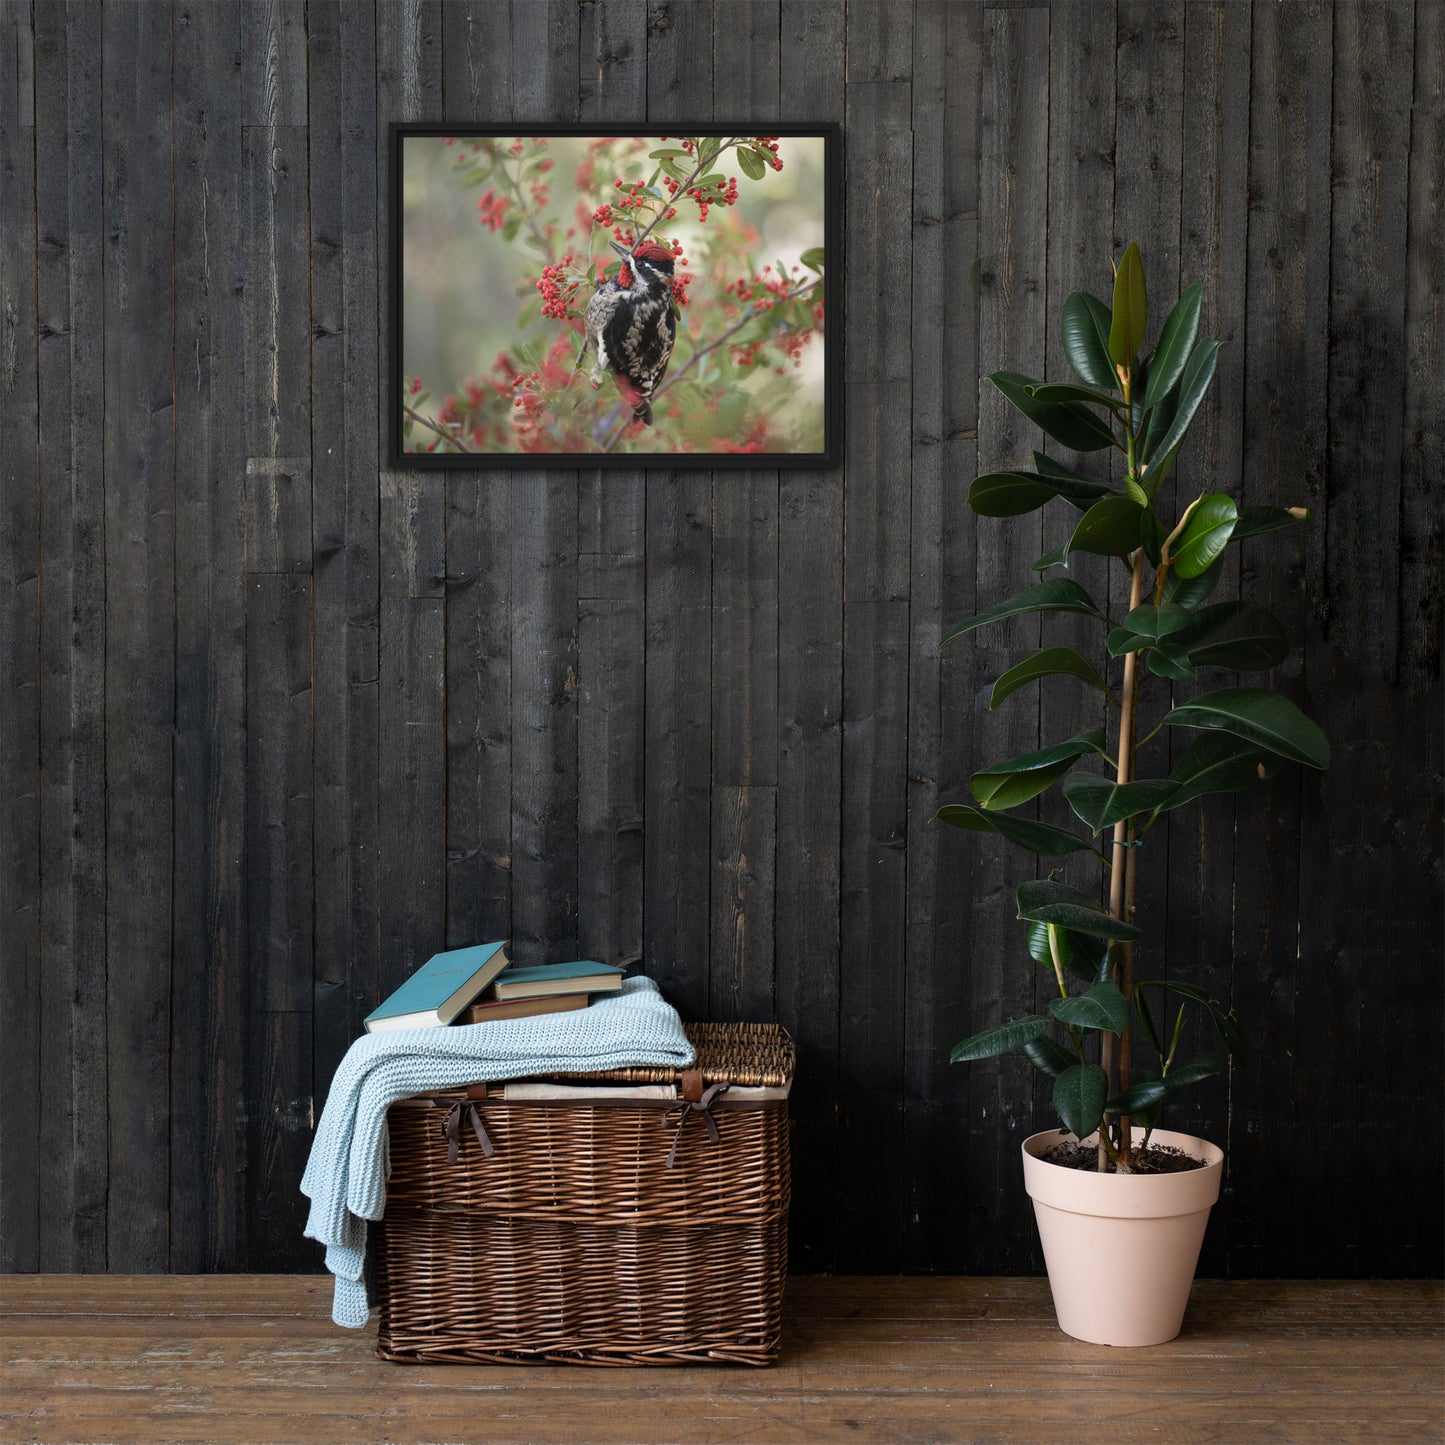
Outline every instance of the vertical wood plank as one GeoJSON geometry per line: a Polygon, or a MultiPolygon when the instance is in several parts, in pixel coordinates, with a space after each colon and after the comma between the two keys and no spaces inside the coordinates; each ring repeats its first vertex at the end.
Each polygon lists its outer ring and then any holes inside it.
{"type": "MultiPolygon", "coordinates": [[[[709,1001],[712,1018],[770,1020],[774,1014],[777,750],[778,746],[778,472],[718,470],[713,473],[712,660],[712,855],[709,1001]]],[[[713,38],[714,72],[728,77],[717,119],[754,122],[761,131],[779,110],[780,36],[776,3],[733,2],[714,7],[713,38]]]]}
{"type": "MultiPolygon", "coordinates": [[[[510,480],[512,713],[512,935],[514,959],[533,964],[578,956],[578,756],[577,752],[578,478],[576,471],[514,471],[510,480]]],[[[579,8],[562,0],[513,8],[514,105],[516,116],[543,115],[562,122],[578,119],[579,8]]]]}
{"type": "Polygon", "coordinates": [[[246,889],[249,943],[249,1059],[246,1194],[247,1269],[279,1269],[296,1256],[296,1240],[305,1222],[305,1201],[297,1189],[314,1122],[312,1090],[312,745],[311,722],[312,628],[311,577],[300,573],[265,573],[247,578],[246,659],[246,889]]]}
{"type": "MultiPolygon", "coordinates": [[[[233,61],[243,45],[240,10],[189,3],[176,9],[174,62],[176,239],[177,255],[201,258],[200,266],[177,266],[175,285],[176,490],[175,589],[177,681],[175,751],[175,966],[172,972],[171,1096],[185,1104],[171,1110],[170,1268],[195,1272],[237,1267],[245,1255],[245,1136],[235,1125],[246,1113],[249,926],[247,899],[246,774],[235,764],[247,754],[246,664],[246,306],[233,281],[245,273],[242,81],[233,61]]],[[[309,888],[296,921],[309,936],[309,888]]]]}
{"type": "MultiPolygon", "coordinates": [[[[1298,1098],[1305,1118],[1361,1142],[1378,1136],[1397,1108],[1406,1119],[1415,1115],[1416,1092],[1381,1064],[1399,1049],[1399,1021],[1418,1006],[1414,991],[1393,969],[1372,970],[1370,958],[1399,959],[1428,942],[1415,926],[1415,901],[1438,891],[1440,846],[1401,832],[1398,822],[1420,784],[1417,767],[1398,765],[1417,730],[1404,709],[1388,705],[1398,673],[1399,531],[1405,379],[1405,250],[1411,116],[1414,0],[1334,8],[1328,368],[1327,488],[1308,558],[1306,586],[1322,628],[1307,635],[1300,701],[1332,739],[1332,767],[1322,776],[1307,770],[1302,782],[1300,897],[1298,948],[1302,979],[1297,1026],[1330,1040],[1330,1083],[1298,1098]],[[1351,818],[1361,776],[1373,778],[1371,806],[1351,818]],[[1328,922],[1306,899],[1350,899],[1328,922]]],[[[1386,1149],[1364,1149],[1364,1167],[1322,1205],[1318,1227],[1344,1246],[1339,1268],[1348,1275],[1402,1267],[1404,1244],[1429,1227],[1417,1208],[1434,1194],[1416,1165],[1419,1193],[1392,1184],[1399,1168],[1386,1149]]],[[[1438,908],[1429,935],[1438,936],[1438,908]]]]}
{"type": "Polygon", "coordinates": [[[902,1246],[904,959],[906,946],[908,621],[910,474],[898,459],[909,456],[911,424],[911,256],[903,237],[910,211],[912,97],[906,62],[912,48],[912,6],[850,8],[846,56],[849,147],[846,405],[850,421],[849,454],[844,464],[844,678],[841,891],[839,1157],[872,1161],[866,1177],[859,1177],[839,1221],[840,1270],[898,1269],[902,1246]]]}
{"type": "Polygon", "coordinates": [[[913,83],[913,481],[910,598],[910,687],[908,725],[908,895],[905,1206],[903,1268],[951,1273],[963,1270],[968,1232],[957,1227],[964,1180],[961,1138],[967,1083],[965,1071],[948,1066],[949,1049],[968,1032],[969,1002],[958,987],[958,971],[967,955],[970,914],[968,893],[955,885],[967,861],[961,844],[970,836],[939,825],[933,818],[940,804],[966,795],[971,702],[967,653],[938,646],[946,628],[973,610],[973,530],[962,481],[975,473],[978,375],[976,296],[967,282],[939,285],[939,277],[964,274],[978,251],[978,136],[982,9],[929,4],[916,12],[913,83]]]}
{"type": "MultiPolygon", "coordinates": [[[[580,473],[577,498],[578,598],[577,634],[578,876],[578,948],[582,955],[613,964],[643,957],[644,672],[646,483],[644,472],[593,470],[580,473]]],[[[647,0],[616,0],[581,9],[578,86],[580,118],[600,125],[641,122],[647,115],[647,0]]]]}
{"type": "MultiPolygon", "coordinates": [[[[644,886],[644,968],[686,1019],[709,1017],[710,920],[707,907],[711,870],[711,549],[712,515],[711,474],[701,470],[650,472],[646,484],[646,554],[644,730],[645,750],[643,862],[644,886]]],[[[711,116],[713,83],[712,1],[651,0],[648,17],[647,116],[657,126],[711,116]]]]}
{"type": "Polygon", "coordinates": [[[12,1025],[13,1051],[5,1109],[0,1114],[0,1263],[6,1270],[35,1270],[40,1260],[41,1027],[40,695],[37,665],[40,642],[40,479],[37,475],[37,206],[33,43],[29,6],[11,0],[0,9],[0,213],[7,219],[0,229],[0,599],[0,803],[6,821],[0,831],[0,983],[16,1011],[12,1025]]]}
{"type": "MultiPolygon", "coordinates": [[[[1186,6],[1179,290],[1200,282],[1204,287],[1201,334],[1222,339],[1218,376],[1165,491],[1176,511],[1202,491],[1226,490],[1237,497],[1243,469],[1242,442],[1246,284],[1250,50],[1249,32],[1231,6],[1223,3],[1186,6]]],[[[1167,967],[1173,975],[1207,988],[1213,997],[1228,1001],[1233,990],[1234,950],[1232,909],[1236,847],[1234,797],[1226,796],[1201,800],[1168,816],[1167,967]]],[[[1217,1142],[1232,1155],[1227,1075],[1190,1090],[1169,1110],[1169,1126],[1217,1142]]],[[[1218,1275],[1226,1269],[1230,1215],[1226,1208],[1211,1222],[1200,1272],[1218,1275]]],[[[1197,1017],[1188,1026],[1180,1058],[1219,1047],[1209,1021],[1197,1017]]],[[[1228,548],[1215,600],[1239,596],[1239,547],[1228,548]]],[[[1176,702],[1233,680],[1212,672],[1173,689],[1176,702]]],[[[1190,743],[1189,733],[1181,729],[1169,740],[1171,766],[1190,743]]],[[[1160,882],[1157,865],[1147,876],[1156,893],[1160,882]]],[[[1156,775],[1165,767],[1162,758],[1146,771],[1156,775]]]]}
{"type": "MultiPolygon", "coordinates": [[[[487,472],[446,474],[446,788],[447,944],[456,947],[509,937],[511,929],[511,716],[509,484],[505,473],[487,472]]],[[[460,121],[510,118],[513,109],[511,7],[486,0],[470,0],[443,9],[443,72],[446,117],[460,121]]]]}
{"type": "Polygon", "coordinates": [[[313,394],[321,401],[312,412],[313,538],[313,756],[314,984],[314,1097],[321,1108],[337,1065],[381,995],[380,961],[378,772],[379,768],[379,344],[378,171],[385,168],[378,137],[375,31],[373,24],[355,22],[351,7],[318,1],[308,9],[309,191],[313,394]]]}
{"type": "MultiPolygon", "coordinates": [[[[1045,363],[1047,266],[1038,218],[1046,213],[1048,175],[1047,94],[1041,94],[1036,59],[1048,52],[1048,12],[1036,7],[985,10],[980,122],[978,354],[982,373],[1004,368],[1039,376],[1045,363]]],[[[1030,1120],[1032,1085],[1029,1065],[1016,1056],[994,1064],[969,1064],[966,1152],[969,1268],[986,1273],[1027,1255],[1033,1244],[1017,1157],[1017,1141],[1030,1120]]],[[[970,1005],[970,1029],[1033,1011],[1033,980],[1018,964],[1023,939],[1010,902],[1018,881],[1031,875],[1014,850],[987,835],[974,841],[974,867],[960,869],[969,882],[974,916],[960,986],[970,1005]]],[[[1039,737],[1039,699],[1016,697],[996,713],[984,713],[985,694],[995,676],[1037,648],[1040,628],[1026,619],[988,628],[971,649],[976,720],[966,765],[969,770],[1031,750],[1039,737]]],[[[980,517],[976,522],[976,610],[1013,594],[1041,549],[1041,532],[980,517]]],[[[990,385],[979,384],[977,467],[982,471],[1027,461],[1038,434],[990,385]]]]}
{"type": "Polygon", "coordinates": [[[167,8],[139,6],[103,9],[102,102],[107,239],[104,302],[106,634],[107,1048],[109,1119],[108,1269],[143,1273],[167,1267],[168,1056],[172,930],[172,819],[174,447],[171,193],[171,15],[167,8]]]}
{"type": "Polygon", "coordinates": [[[46,1098],[40,1127],[40,1268],[104,1270],[107,1160],[103,1139],[93,1150],[77,1150],[73,1142],[106,1116],[105,1042],[105,778],[104,723],[103,261],[101,235],[88,220],[102,211],[99,12],[95,5],[35,9],[37,189],[40,436],[41,578],[40,691],[42,1037],[39,1070],[46,1098]]]}
{"type": "Polygon", "coordinates": [[[309,287],[307,249],[294,244],[307,222],[307,93],[305,12],[302,0],[246,0],[243,9],[243,106],[242,161],[245,177],[247,407],[245,421],[247,524],[247,565],[250,572],[311,571],[309,287]]]}
{"type": "MultiPolygon", "coordinates": [[[[839,1162],[835,1117],[839,1056],[840,835],[843,677],[842,624],[843,487],[841,471],[782,473],[778,525],[778,778],[775,951],[777,1018],[793,1033],[798,1051],[798,1072],[792,1097],[795,1200],[790,1249],[791,1266],[801,1271],[830,1270],[836,1261],[839,1162]]],[[[844,8],[840,0],[784,0],[780,7],[780,108],[783,118],[799,122],[844,119],[844,8]]],[[[839,326],[844,318],[834,314],[824,323],[839,326]]]]}
{"type": "MultiPolygon", "coordinates": [[[[1330,192],[1328,155],[1314,140],[1330,131],[1332,69],[1331,6],[1254,7],[1251,79],[1243,494],[1245,505],[1320,505],[1326,473],[1330,192]]],[[[1301,909],[1314,905],[1299,892],[1302,770],[1285,770],[1266,788],[1236,799],[1236,836],[1250,841],[1236,861],[1234,887],[1235,949],[1234,1005],[1252,1049],[1248,1075],[1236,1074],[1236,1097],[1289,1101],[1248,1129],[1231,1129],[1231,1176],[1238,1182],[1230,1210],[1230,1270],[1240,1273],[1301,1268],[1293,1211],[1280,1194],[1257,1184],[1277,1160],[1300,1148],[1329,1148],[1305,1079],[1293,1066],[1294,1041],[1302,1027],[1321,1039],[1320,1020],[1305,1025],[1301,984],[1312,990],[1321,976],[1315,962],[1299,973],[1297,926],[1301,909]]],[[[1308,706],[1299,684],[1302,645],[1308,636],[1302,581],[1306,551],[1319,543],[1302,527],[1242,543],[1241,575],[1253,575],[1252,596],[1278,616],[1293,647],[1274,684],[1308,706]]]]}

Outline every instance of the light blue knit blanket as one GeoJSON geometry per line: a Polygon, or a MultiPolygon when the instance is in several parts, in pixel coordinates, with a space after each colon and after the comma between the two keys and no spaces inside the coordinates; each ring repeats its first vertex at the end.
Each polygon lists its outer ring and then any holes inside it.
{"type": "Polygon", "coordinates": [[[300,1189],[312,1202],[304,1234],[327,1245],[326,1266],[335,1277],[333,1321],[356,1329],[366,1325],[370,1305],[364,1280],[368,1221],[382,1218],[390,1166],[386,1113],[392,1103],[423,1092],[472,1082],[506,1080],[541,1074],[601,1071],[640,1065],[686,1067],[695,1057],[677,1013],[648,978],[625,979],[620,994],[600,1000],[583,1010],[463,1026],[370,1033],[352,1044],[337,1070],[318,1127],[300,1189]]]}

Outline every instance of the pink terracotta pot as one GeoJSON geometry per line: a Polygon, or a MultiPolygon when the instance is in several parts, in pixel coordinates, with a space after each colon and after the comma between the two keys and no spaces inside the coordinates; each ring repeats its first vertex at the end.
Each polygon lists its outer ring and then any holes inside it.
{"type": "MultiPolygon", "coordinates": [[[[1071,1136],[1052,1130],[1030,1136],[1022,1146],[1026,1190],[1032,1198],[1060,1329],[1070,1336],[1089,1342],[1121,1346],[1143,1346],[1166,1342],[1179,1334],[1209,1213],[1220,1189],[1224,1153],[1215,1145],[1189,1135],[1155,1130],[1150,1142],[1171,1145],[1209,1162],[1204,1168],[1175,1174],[1142,1176],[1090,1173],[1047,1163],[1039,1155],[1071,1136]]],[[[1142,1142],[1144,1130],[1133,1130],[1136,1143],[1142,1142]]]]}

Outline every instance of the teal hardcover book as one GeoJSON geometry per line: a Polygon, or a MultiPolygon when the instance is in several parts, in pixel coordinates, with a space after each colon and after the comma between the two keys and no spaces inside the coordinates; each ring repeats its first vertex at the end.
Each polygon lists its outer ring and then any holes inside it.
{"type": "Polygon", "coordinates": [[[390,1029],[431,1027],[447,1025],[508,966],[505,940],[435,954],[363,1021],[368,1032],[390,1029]]]}
{"type": "Polygon", "coordinates": [[[497,999],[511,999],[573,993],[617,991],[621,989],[623,968],[588,960],[510,969],[494,988],[497,999]]]}

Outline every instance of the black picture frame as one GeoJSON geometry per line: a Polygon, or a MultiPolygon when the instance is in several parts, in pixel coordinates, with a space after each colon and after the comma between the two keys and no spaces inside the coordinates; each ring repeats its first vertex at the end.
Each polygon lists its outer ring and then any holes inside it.
{"type": "Polygon", "coordinates": [[[843,423],[842,291],[842,127],[838,122],[796,123],[754,121],[730,124],[714,122],[666,122],[669,135],[712,136],[752,135],[763,129],[779,137],[809,137],[823,140],[824,267],[821,285],[826,323],[823,330],[823,443],[822,450],[733,453],[724,451],[594,452],[508,452],[429,453],[404,450],[405,397],[403,389],[404,287],[403,187],[405,142],[412,137],[492,138],[537,137],[656,137],[664,124],[631,125],[523,123],[493,124],[393,123],[389,128],[389,199],[387,460],[389,469],[474,470],[483,468],[516,470],[573,469],[831,469],[841,464],[843,423]]]}

